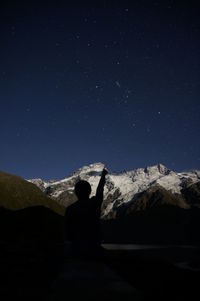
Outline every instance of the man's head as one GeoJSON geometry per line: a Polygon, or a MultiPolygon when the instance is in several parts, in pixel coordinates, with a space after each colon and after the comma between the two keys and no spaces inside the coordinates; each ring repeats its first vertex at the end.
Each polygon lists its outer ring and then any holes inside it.
{"type": "Polygon", "coordinates": [[[81,180],[77,182],[75,186],[75,193],[79,200],[80,199],[88,199],[91,192],[91,186],[88,182],[84,180],[81,180]]]}

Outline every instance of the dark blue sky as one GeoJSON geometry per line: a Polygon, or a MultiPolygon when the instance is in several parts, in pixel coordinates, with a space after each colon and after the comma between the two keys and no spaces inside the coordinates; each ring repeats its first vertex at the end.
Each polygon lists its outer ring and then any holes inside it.
{"type": "Polygon", "coordinates": [[[40,177],[45,178],[62,178],[84,165],[96,162],[104,162],[110,170],[116,171],[160,163],[178,171],[200,167],[200,142],[199,138],[200,120],[200,13],[198,1],[139,1],[72,1],[73,4],[56,1],[52,4],[40,4],[29,1],[0,1],[0,34],[1,38],[0,59],[0,137],[1,145],[0,170],[18,174],[26,178],[40,177]]]}

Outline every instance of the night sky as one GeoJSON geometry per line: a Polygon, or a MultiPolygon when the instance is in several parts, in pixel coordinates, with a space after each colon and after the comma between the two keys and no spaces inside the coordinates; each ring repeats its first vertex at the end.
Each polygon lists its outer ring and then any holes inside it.
{"type": "Polygon", "coordinates": [[[8,0],[0,3],[0,139],[1,143],[0,170],[14,173],[26,178],[41,177],[45,179],[65,177],[83,165],[102,161],[111,171],[117,171],[161,163],[174,170],[200,169],[200,142],[199,138],[200,118],[200,6],[197,1],[92,1],[53,1],[46,2],[16,1],[12,2],[8,0]]]}

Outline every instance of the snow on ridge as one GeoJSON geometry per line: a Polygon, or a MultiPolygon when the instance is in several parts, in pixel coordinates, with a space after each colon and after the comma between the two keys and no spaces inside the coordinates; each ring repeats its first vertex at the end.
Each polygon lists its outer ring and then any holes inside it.
{"type": "MultiPolygon", "coordinates": [[[[76,178],[78,177],[76,176],[84,177],[87,173],[94,172],[99,173],[99,176],[102,171],[104,167],[104,164],[102,163],[95,163],[87,166],[82,166],[84,167],[80,168],[71,175],[71,176],[63,178],[64,179],[54,181],[53,183],[51,182],[46,182],[47,186],[54,185],[58,185],[58,184],[67,182],[76,178]]],[[[33,179],[29,181],[33,181],[36,179],[33,179]]]]}
{"type": "MultiPolygon", "coordinates": [[[[120,176],[125,174],[130,176],[134,178],[141,178],[141,180],[151,176],[156,178],[157,174],[159,177],[164,176],[168,176],[166,175],[172,174],[180,176],[198,178],[198,176],[200,180],[200,171],[198,170],[187,171],[179,172],[172,171],[162,164],[155,164],[157,165],[148,166],[144,168],[137,168],[129,170],[126,170],[118,172],[109,172],[109,175],[116,176],[120,176]]],[[[33,182],[42,182],[46,185],[55,185],[57,184],[66,182],[72,179],[77,175],[82,176],[86,176],[90,177],[90,172],[92,172],[94,176],[95,175],[99,176],[105,165],[100,162],[99,162],[87,165],[80,168],[71,175],[60,180],[48,181],[43,181],[41,178],[29,179],[26,181],[33,182]]]]}
{"type": "Polygon", "coordinates": [[[61,180],[58,180],[52,183],[48,182],[48,186],[54,186],[55,184],[55,186],[60,184],[63,183],[67,182],[74,178],[74,176],[69,176],[71,177],[67,177],[61,180]]]}
{"type": "MultiPolygon", "coordinates": [[[[196,182],[200,180],[200,171],[181,172],[177,173],[174,171],[170,170],[162,164],[156,164],[158,165],[148,166],[144,168],[138,168],[127,171],[116,173],[109,172],[107,179],[105,188],[104,192],[106,197],[112,190],[112,193],[118,189],[120,193],[121,197],[124,197],[124,202],[130,200],[136,193],[144,191],[153,185],[159,184],[159,185],[173,193],[181,193],[182,185],[185,181],[191,181],[191,184],[196,182]]],[[[70,176],[63,179],[52,182],[53,181],[47,182],[41,180],[43,179],[33,179],[29,181],[35,184],[39,187],[44,190],[50,188],[52,197],[58,197],[62,192],[66,191],[73,191],[76,180],[81,178],[90,182],[92,189],[92,195],[94,195],[99,181],[101,172],[104,167],[104,164],[99,162],[80,168],[70,176]]]]}
{"type": "MultiPolygon", "coordinates": [[[[106,183],[104,190],[104,200],[110,200],[105,202],[104,212],[103,215],[106,216],[110,212],[125,203],[129,202],[134,199],[135,195],[142,192],[155,185],[159,185],[172,193],[181,194],[181,189],[186,185],[190,185],[199,181],[200,181],[200,171],[178,172],[173,171],[161,164],[150,166],[143,168],[138,168],[127,171],[117,172],[119,173],[108,172],[106,183]]],[[[91,196],[95,196],[97,185],[98,185],[101,173],[104,167],[104,163],[95,163],[87,166],[84,166],[76,171],[70,176],[60,180],[46,182],[41,179],[33,179],[29,181],[35,184],[50,197],[67,206],[69,198],[69,193],[73,194],[76,181],[80,179],[86,180],[90,183],[92,190],[91,196]]]]}
{"type": "MultiPolygon", "coordinates": [[[[34,182],[41,181],[47,185],[55,185],[57,184],[66,182],[78,175],[81,176],[87,175],[90,176],[90,172],[92,172],[97,175],[101,175],[100,174],[103,169],[105,165],[103,163],[99,162],[98,163],[94,163],[87,166],[84,166],[76,171],[70,176],[68,177],[66,177],[60,180],[48,181],[44,181],[40,178],[36,179],[31,179],[27,181],[34,182]]],[[[164,165],[160,164],[156,164],[158,165],[149,166],[145,168],[138,168],[127,171],[115,172],[116,173],[111,172],[108,174],[113,175],[132,174],[137,174],[135,175],[143,174],[145,170],[152,173],[157,171],[158,172],[160,165],[163,169],[167,169],[164,165]]]]}
{"type": "Polygon", "coordinates": [[[74,174],[83,174],[91,172],[95,172],[99,173],[102,172],[103,169],[105,165],[103,163],[99,162],[98,163],[94,163],[87,166],[83,166],[83,167],[78,169],[74,174]]]}
{"type": "Polygon", "coordinates": [[[32,179],[27,179],[28,182],[43,182],[44,184],[44,181],[40,178],[34,178],[32,179]]]}

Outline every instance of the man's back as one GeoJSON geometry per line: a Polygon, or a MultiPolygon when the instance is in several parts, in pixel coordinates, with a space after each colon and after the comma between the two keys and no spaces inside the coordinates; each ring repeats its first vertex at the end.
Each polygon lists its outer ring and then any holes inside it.
{"type": "Polygon", "coordinates": [[[79,200],[67,208],[65,216],[66,218],[66,225],[67,237],[72,243],[76,248],[94,248],[100,245],[100,209],[97,205],[94,197],[88,200],[79,200]]]}

